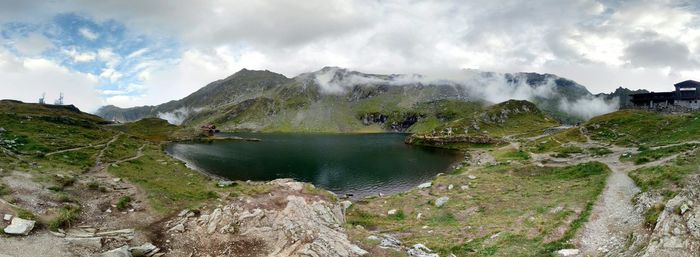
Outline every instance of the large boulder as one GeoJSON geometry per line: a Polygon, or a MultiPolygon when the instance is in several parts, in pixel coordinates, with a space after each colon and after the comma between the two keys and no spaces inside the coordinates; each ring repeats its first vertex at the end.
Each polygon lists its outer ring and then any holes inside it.
{"type": "Polygon", "coordinates": [[[28,235],[30,231],[34,228],[35,224],[35,221],[31,220],[21,219],[23,218],[13,217],[10,225],[4,229],[5,234],[18,235],[28,235]]]}
{"type": "Polygon", "coordinates": [[[302,183],[284,180],[267,182],[273,186],[271,192],[255,196],[244,196],[209,210],[202,210],[195,215],[186,215],[172,219],[164,224],[164,231],[180,224],[186,228],[182,233],[166,232],[168,242],[163,247],[171,249],[174,256],[181,253],[186,254],[194,250],[214,256],[227,256],[235,252],[242,255],[261,256],[312,256],[349,257],[366,255],[368,253],[351,242],[345,233],[343,226],[345,221],[343,204],[333,202],[321,196],[304,193],[302,183]]]}

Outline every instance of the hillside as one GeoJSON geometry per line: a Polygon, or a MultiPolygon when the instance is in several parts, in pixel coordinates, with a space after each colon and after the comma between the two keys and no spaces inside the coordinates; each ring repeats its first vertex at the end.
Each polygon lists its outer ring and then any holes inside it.
{"type": "Polygon", "coordinates": [[[572,105],[582,104],[595,98],[586,88],[570,80],[549,74],[525,73],[504,74],[485,72],[465,72],[463,79],[455,80],[431,79],[423,76],[394,74],[390,75],[367,74],[334,67],[326,67],[318,71],[307,73],[291,78],[269,71],[242,70],[225,79],[213,82],[185,98],[155,106],[146,106],[123,109],[112,106],[102,107],[96,114],[108,120],[131,121],[146,117],[160,117],[173,123],[194,127],[212,122],[225,130],[334,132],[369,132],[394,131],[427,132],[435,128],[436,119],[444,122],[450,120],[448,116],[435,117],[436,110],[430,109],[431,103],[443,101],[454,101],[469,102],[464,105],[488,105],[512,99],[528,99],[550,116],[565,123],[576,122],[587,118],[587,114],[571,112],[572,105]]]}
{"type": "Polygon", "coordinates": [[[354,257],[365,252],[350,242],[342,229],[340,206],[326,191],[316,189],[311,185],[285,180],[265,182],[248,182],[240,181],[222,186],[210,177],[189,168],[183,163],[172,158],[163,151],[162,141],[177,136],[181,128],[158,119],[148,119],[126,124],[111,124],[94,115],[84,113],[72,106],[42,105],[2,99],[0,103],[0,213],[4,218],[0,223],[0,248],[3,256],[54,256],[58,257],[89,256],[134,256],[189,256],[193,252],[212,254],[222,251],[234,251],[252,256],[261,256],[265,253],[281,251],[280,240],[297,244],[299,248],[290,252],[289,257],[302,251],[317,256],[327,256],[335,251],[352,251],[354,257]],[[231,233],[214,236],[207,232],[205,236],[197,233],[211,229],[195,230],[197,218],[212,216],[210,224],[231,220],[231,212],[219,217],[221,203],[228,205],[225,210],[241,210],[235,216],[265,207],[265,217],[275,217],[267,223],[237,222],[242,228],[247,228],[246,239],[256,243],[256,247],[241,249],[238,243],[245,243],[238,235],[231,233]],[[291,231],[300,234],[311,230],[322,231],[306,237],[305,242],[299,243],[296,238],[285,234],[291,231]],[[174,222],[181,225],[188,221],[187,230],[173,230],[174,222]],[[277,229],[284,224],[301,224],[292,229],[277,229]],[[214,237],[221,241],[220,245],[210,245],[214,237]],[[311,246],[328,245],[333,246],[320,248],[311,246]]]}

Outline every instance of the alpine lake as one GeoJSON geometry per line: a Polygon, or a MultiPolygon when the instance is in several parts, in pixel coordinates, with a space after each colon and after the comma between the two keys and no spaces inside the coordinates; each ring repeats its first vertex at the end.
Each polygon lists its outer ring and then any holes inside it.
{"type": "Polygon", "coordinates": [[[218,137],[236,137],[261,139],[257,142],[241,140],[217,140],[210,142],[178,142],[167,145],[166,150],[172,156],[187,163],[191,167],[210,174],[232,180],[241,180],[266,181],[281,178],[289,178],[310,183],[333,192],[340,196],[350,196],[353,200],[380,194],[391,194],[406,191],[422,183],[430,181],[436,174],[448,171],[462,156],[459,152],[442,149],[409,145],[403,143],[407,134],[395,133],[369,134],[315,134],[281,133],[218,133],[218,137]]]}

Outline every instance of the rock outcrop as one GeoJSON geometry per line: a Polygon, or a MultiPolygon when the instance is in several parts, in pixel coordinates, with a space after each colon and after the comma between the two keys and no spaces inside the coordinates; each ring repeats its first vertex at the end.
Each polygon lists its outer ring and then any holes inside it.
{"type": "Polygon", "coordinates": [[[407,137],[404,143],[411,144],[435,145],[439,146],[449,144],[463,143],[478,144],[498,144],[503,142],[502,140],[494,138],[484,134],[480,135],[466,135],[462,134],[452,135],[422,135],[414,134],[407,137]]]}
{"type": "Polygon", "coordinates": [[[673,257],[696,256],[700,250],[700,200],[700,177],[694,176],[688,180],[687,186],[680,191],[677,195],[664,203],[663,198],[658,192],[645,192],[636,197],[636,208],[640,211],[646,211],[656,204],[663,203],[664,207],[657,219],[653,230],[647,233],[638,233],[633,236],[633,242],[626,250],[626,254],[630,256],[651,257],[661,257],[666,256],[673,257]]]}
{"type": "Polygon", "coordinates": [[[34,227],[35,225],[35,221],[31,220],[22,219],[17,217],[13,217],[11,221],[11,224],[5,228],[4,229],[4,233],[14,235],[28,235],[34,227]]]}
{"type": "Polygon", "coordinates": [[[242,197],[213,209],[196,212],[186,211],[164,224],[167,235],[166,245],[176,254],[199,256],[315,256],[344,257],[364,255],[368,253],[350,242],[342,226],[345,223],[343,205],[332,202],[320,196],[302,193],[304,187],[302,183],[285,180],[276,180],[268,183],[277,185],[272,192],[254,197],[242,197]]]}

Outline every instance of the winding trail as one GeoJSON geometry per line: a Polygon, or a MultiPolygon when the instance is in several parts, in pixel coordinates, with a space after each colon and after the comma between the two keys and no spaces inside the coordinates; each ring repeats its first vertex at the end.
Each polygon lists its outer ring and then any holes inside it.
{"type": "Polygon", "coordinates": [[[47,156],[49,156],[62,153],[76,151],[89,148],[96,148],[103,147],[107,144],[105,143],[106,144],[91,145],[73,148],[56,151],[45,154],[47,156]]]}
{"type": "MultiPolygon", "coordinates": [[[[610,168],[611,172],[607,179],[604,190],[594,205],[588,221],[577,234],[573,242],[581,252],[578,256],[621,256],[629,242],[629,238],[634,232],[645,233],[644,220],[640,211],[636,210],[632,200],[640,190],[628,175],[630,171],[640,168],[658,166],[669,162],[681,155],[695,150],[686,151],[640,165],[636,165],[630,162],[620,162],[620,156],[625,153],[638,154],[638,148],[604,145],[591,139],[586,134],[587,142],[583,143],[573,143],[573,145],[583,148],[587,148],[601,146],[609,149],[613,152],[605,156],[576,156],[569,158],[555,158],[545,154],[532,154],[533,161],[540,162],[547,166],[567,166],[594,161],[598,161],[605,164],[610,168]]],[[[659,149],[689,143],[698,144],[700,141],[690,141],[682,143],[654,147],[650,149],[659,149]]]]}
{"type": "Polygon", "coordinates": [[[636,213],[632,201],[633,198],[640,190],[626,173],[632,169],[631,165],[621,163],[619,160],[620,152],[598,160],[604,163],[611,169],[612,173],[607,179],[605,188],[599,199],[593,207],[592,213],[587,222],[575,241],[579,247],[583,256],[601,256],[622,250],[627,242],[627,238],[633,231],[643,230],[643,219],[640,213],[636,213]]]}

